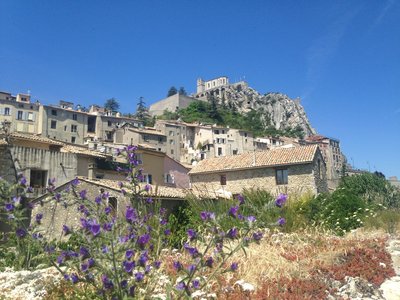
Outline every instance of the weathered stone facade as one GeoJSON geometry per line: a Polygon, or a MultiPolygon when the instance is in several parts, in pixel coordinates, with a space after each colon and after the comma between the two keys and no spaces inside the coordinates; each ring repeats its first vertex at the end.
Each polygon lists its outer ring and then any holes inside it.
{"type": "MultiPolygon", "coordinates": [[[[62,230],[64,224],[68,226],[72,229],[81,228],[80,219],[83,215],[78,211],[78,207],[85,201],[69,196],[62,201],[58,202],[48,194],[34,200],[35,206],[31,215],[34,216],[38,213],[43,213],[43,217],[39,228],[45,236],[51,239],[63,239],[62,230]]],[[[112,213],[119,218],[124,218],[126,206],[130,204],[129,198],[121,193],[119,189],[100,182],[98,183],[80,178],[80,184],[74,189],[78,192],[82,190],[87,190],[87,199],[93,202],[94,198],[103,192],[109,192],[109,205],[114,209],[112,213]]],[[[161,201],[161,206],[167,209],[167,212],[170,212],[176,207],[182,204],[184,196],[169,197],[161,196],[157,196],[157,191],[155,190],[155,196],[153,197],[155,201],[161,201]]],[[[56,189],[56,192],[64,192],[70,185],[70,181],[56,189]]]]}

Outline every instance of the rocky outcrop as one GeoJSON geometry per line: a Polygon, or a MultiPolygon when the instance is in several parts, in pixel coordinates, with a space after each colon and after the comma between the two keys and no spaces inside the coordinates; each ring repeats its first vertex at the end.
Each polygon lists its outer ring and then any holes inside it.
{"type": "Polygon", "coordinates": [[[300,103],[300,99],[290,99],[287,95],[280,93],[273,93],[261,94],[254,89],[248,86],[246,82],[238,82],[238,83],[227,85],[207,92],[203,97],[214,97],[218,100],[219,104],[242,113],[248,112],[252,110],[259,113],[265,127],[272,126],[279,130],[301,128],[306,136],[316,134],[315,130],[311,125],[309,120],[303,107],[300,103]]]}

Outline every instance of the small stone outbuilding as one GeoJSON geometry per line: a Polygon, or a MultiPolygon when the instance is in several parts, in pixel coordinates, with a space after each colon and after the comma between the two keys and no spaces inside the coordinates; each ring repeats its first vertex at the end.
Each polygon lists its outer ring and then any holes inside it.
{"type": "Polygon", "coordinates": [[[315,194],[327,191],[326,170],[326,166],[320,150],[317,145],[310,145],[287,148],[277,148],[265,151],[258,151],[251,153],[246,153],[239,155],[212,158],[200,161],[189,173],[192,189],[203,191],[215,191],[227,194],[236,194],[240,193],[245,189],[256,188],[268,190],[273,194],[284,193],[301,193],[310,192],[315,194]]]}

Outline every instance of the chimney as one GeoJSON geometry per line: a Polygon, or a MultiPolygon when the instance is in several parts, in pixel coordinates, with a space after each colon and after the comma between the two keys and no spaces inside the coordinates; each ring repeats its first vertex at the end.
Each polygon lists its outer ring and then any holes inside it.
{"type": "Polygon", "coordinates": [[[89,161],[88,166],[88,179],[94,179],[95,163],[93,161],[89,161]]]}

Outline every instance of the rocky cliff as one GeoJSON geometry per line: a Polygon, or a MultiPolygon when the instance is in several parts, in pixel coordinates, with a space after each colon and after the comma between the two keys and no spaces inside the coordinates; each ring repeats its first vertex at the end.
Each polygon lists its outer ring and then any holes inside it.
{"type": "Polygon", "coordinates": [[[273,93],[261,94],[254,89],[248,86],[246,82],[238,82],[212,90],[206,92],[209,100],[211,96],[217,98],[219,103],[239,112],[244,113],[254,110],[258,112],[265,127],[272,126],[279,130],[301,128],[306,136],[316,134],[315,130],[311,125],[309,120],[303,107],[300,103],[300,99],[290,99],[287,95],[279,93],[273,93]]]}

